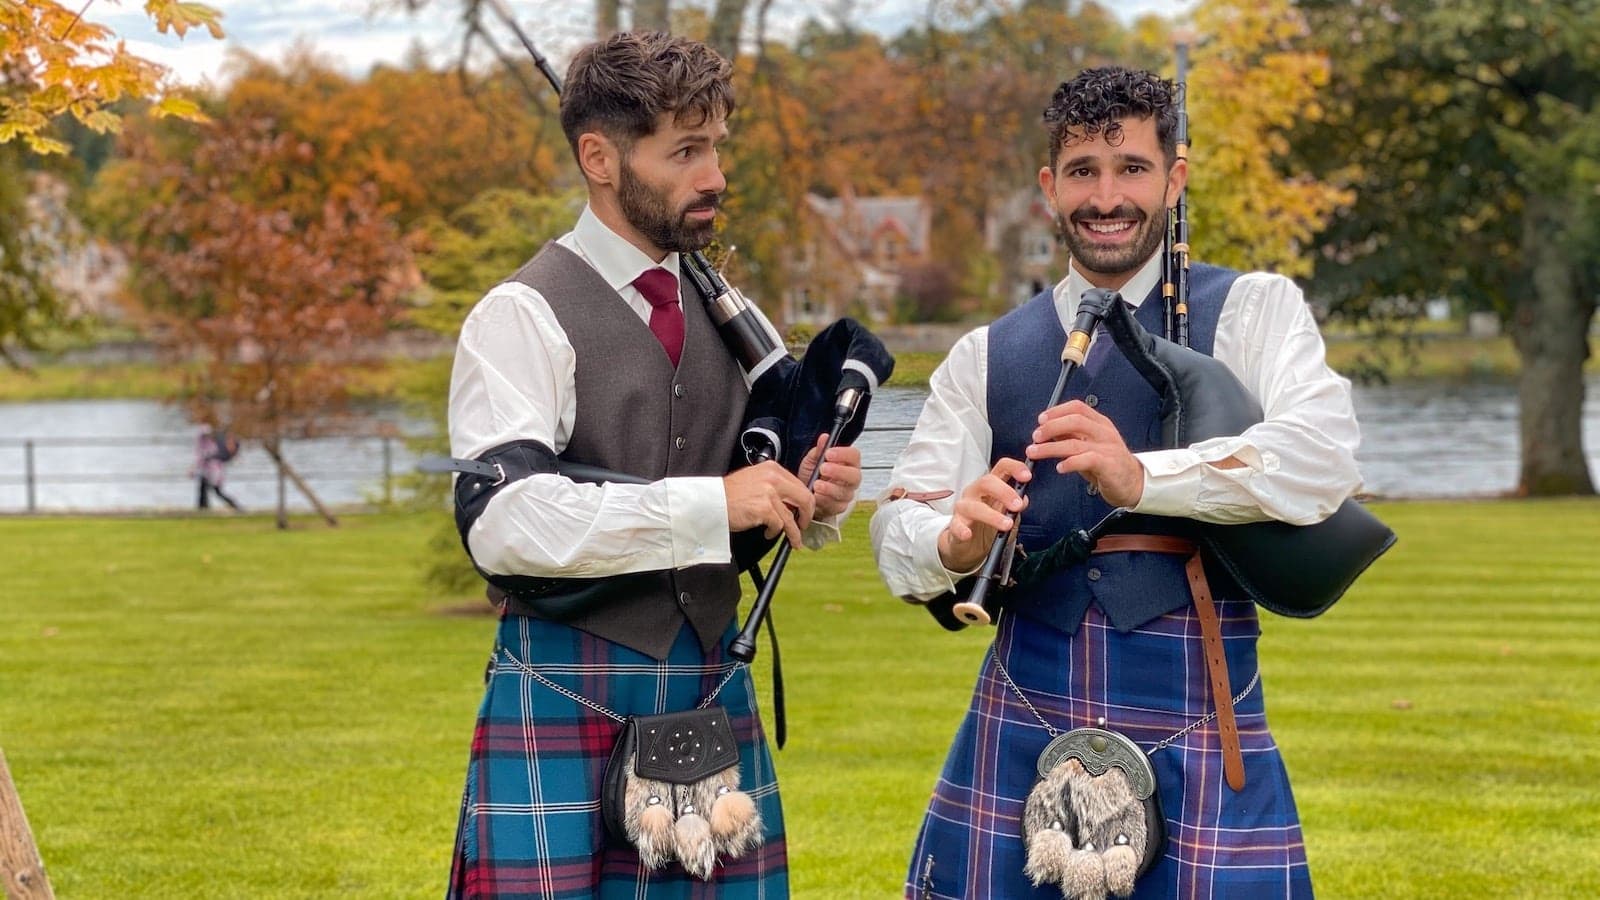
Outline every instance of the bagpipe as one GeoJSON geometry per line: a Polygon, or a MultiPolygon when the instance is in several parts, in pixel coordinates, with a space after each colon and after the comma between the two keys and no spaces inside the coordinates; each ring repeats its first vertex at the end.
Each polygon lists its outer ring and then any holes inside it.
{"type": "MultiPolygon", "coordinates": [[[[1103,323],[1107,335],[1159,396],[1163,446],[1183,448],[1205,439],[1238,435],[1264,420],[1260,404],[1224,364],[1188,347],[1189,231],[1186,186],[1169,210],[1162,262],[1165,335],[1150,334],[1116,293],[1094,288],[1084,294],[1062,355],[1062,369],[1047,409],[1060,403],[1071,372],[1081,365],[1092,333],[1103,323]]],[[[1304,618],[1319,615],[1336,602],[1363,571],[1396,542],[1396,534],[1360,504],[1348,498],[1323,522],[1301,526],[1275,521],[1228,525],[1192,521],[1193,537],[1254,603],[1281,615],[1304,618]]],[[[1139,532],[1142,516],[1115,509],[1093,527],[1076,529],[1052,546],[1030,555],[1016,545],[1017,528],[998,534],[980,570],[951,593],[929,600],[928,609],[947,630],[995,622],[1004,603],[1004,589],[1087,559],[1101,536],[1139,532]]],[[[1176,159],[1188,160],[1189,138],[1186,98],[1187,44],[1177,44],[1178,77],[1176,159]]]]}
{"type": "MultiPolygon", "coordinates": [[[[694,286],[722,340],[747,377],[750,387],[740,439],[728,466],[732,469],[773,460],[795,474],[821,434],[828,435],[806,487],[813,488],[828,449],[852,444],[862,433],[872,393],[893,374],[894,358],[878,338],[853,318],[842,318],[822,330],[809,343],[800,360],[791,355],[744,296],[724,279],[702,252],[680,253],[682,275],[694,286]]],[[[782,542],[765,577],[758,564],[778,541],[758,528],[731,535],[734,564],[753,579],[759,593],[728,653],[744,663],[754,659],[756,631],[765,619],[792,547],[782,542]]],[[[566,615],[583,594],[570,591],[571,584],[584,579],[533,579],[517,575],[518,596],[538,608],[541,590],[526,591],[529,583],[548,583],[553,617],[566,615]]],[[[554,472],[570,479],[598,483],[648,483],[648,478],[555,458],[554,472]]],[[[493,0],[487,5],[513,33],[559,96],[563,81],[501,2],[493,0]]],[[[484,478],[506,478],[504,471],[462,460],[425,461],[424,470],[465,472],[484,478]]],[[[493,591],[497,578],[484,573],[493,591]]]]}

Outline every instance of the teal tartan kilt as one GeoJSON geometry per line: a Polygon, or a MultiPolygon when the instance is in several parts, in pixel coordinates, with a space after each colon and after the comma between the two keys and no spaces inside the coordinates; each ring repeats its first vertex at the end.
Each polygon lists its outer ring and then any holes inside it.
{"type": "Polygon", "coordinates": [[[449,898],[698,898],[782,900],[788,896],[785,837],[774,766],[760,725],[749,670],[738,670],[714,701],[725,707],[740,747],[741,788],[755,798],[764,823],[764,844],[735,860],[720,860],[709,883],[692,877],[675,862],[655,871],[644,868],[634,847],[609,840],[599,811],[602,777],[622,724],[536,680],[526,669],[625,717],[693,709],[737,663],[724,656],[728,635],[709,655],[703,654],[691,627],[684,625],[667,659],[660,661],[564,625],[511,615],[501,622],[486,690],[474,734],[453,857],[449,898]]]}

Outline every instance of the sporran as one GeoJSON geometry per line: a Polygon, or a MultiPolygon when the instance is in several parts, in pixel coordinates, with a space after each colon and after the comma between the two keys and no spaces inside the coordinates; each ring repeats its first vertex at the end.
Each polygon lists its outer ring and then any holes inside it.
{"type": "Polygon", "coordinates": [[[1040,779],[1028,796],[1023,815],[1023,835],[1027,853],[1025,872],[1036,886],[1057,883],[1068,898],[1125,897],[1132,893],[1135,881],[1159,860],[1167,837],[1153,768],[1147,756],[1132,740],[1114,731],[1084,726],[1056,736],[1039,756],[1037,768],[1040,779]]]}
{"type": "Polygon", "coordinates": [[[709,881],[718,858],[735,859],[762,844],[763,823],[752,796],[740,790],[739,749],[725,708],[712,702],[744,665],[735,663],[694,710],[654,715],[625,717],[549,679],[502,649],[494,660],[515,667],[543,685],[624,725],[603,774],[600,802],[603,822],[609,839],[636,847],[646,868],[659,869],[677,860],[691,876],[709,881]]]}
{"type": "Polygon", "coordinates": [[[762,822],[752,797],[739,790],[739,754],[725,709],[718,705],[683,712],[629,718],[609,760],[603,781],[602,812],[608,834],[614,839],[634,845],[647,868],[658,869],[677,859],[693,877],[708,880],[719,856],[734,859],[761,844],[762,822]]]}

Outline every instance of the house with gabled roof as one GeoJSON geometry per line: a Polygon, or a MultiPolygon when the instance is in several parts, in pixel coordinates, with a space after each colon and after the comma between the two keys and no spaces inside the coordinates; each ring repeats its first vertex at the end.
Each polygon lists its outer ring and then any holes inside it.
{"type": "Polygon", "coordinates": [[[795,245],[786,261],[791,283],[783,298],[782,319],[786,324],[824,324],[847,314],[878,322],[887,321],[893,314],[905,267],[927,261],[930,253],[931,207],[925,198],[912,196],[858,197],[848,188],[837,197],[829,198],[808,192],[803,211],[806,238],[795,245]]]}

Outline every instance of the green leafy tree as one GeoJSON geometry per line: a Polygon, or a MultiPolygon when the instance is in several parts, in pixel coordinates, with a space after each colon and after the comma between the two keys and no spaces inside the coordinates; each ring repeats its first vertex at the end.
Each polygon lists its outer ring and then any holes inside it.
{"type": "Polygon", "coordinates": [[[1594,488],[1582,446],[1583,367],[1600,284],[1600,0],[1517,3],[1483,0],[1436,4],[1414,0],[1300,0],[1313,32],[1339,60],[1326,100],[1327,119],[1309,126],[1296,147],[1320,171],[1340,174],[1357,192],[1357,200],[1323,233],[1315,285],[1336,307],[1361,316],[1376,303],[1449,296],[1478,309],[1496,309],[1505,317],[1520,357],[1520,492],[1528,495],[1593,494],[1594,488]]]}
{"type": "Polygon", "coordinates": [[[16,145],[0,144],[0,223],[25,223],[23,227],[0,227],[0,358],[13,368],[21,368],[21,362],[13,354],[11,345],[36,348],[40,334],[61,320],[63,305],[48,271],[47,262],[56,252],[42,223],[35,221],[28,202],[29,184],[23,165],[22,153],[16,145]]]}

